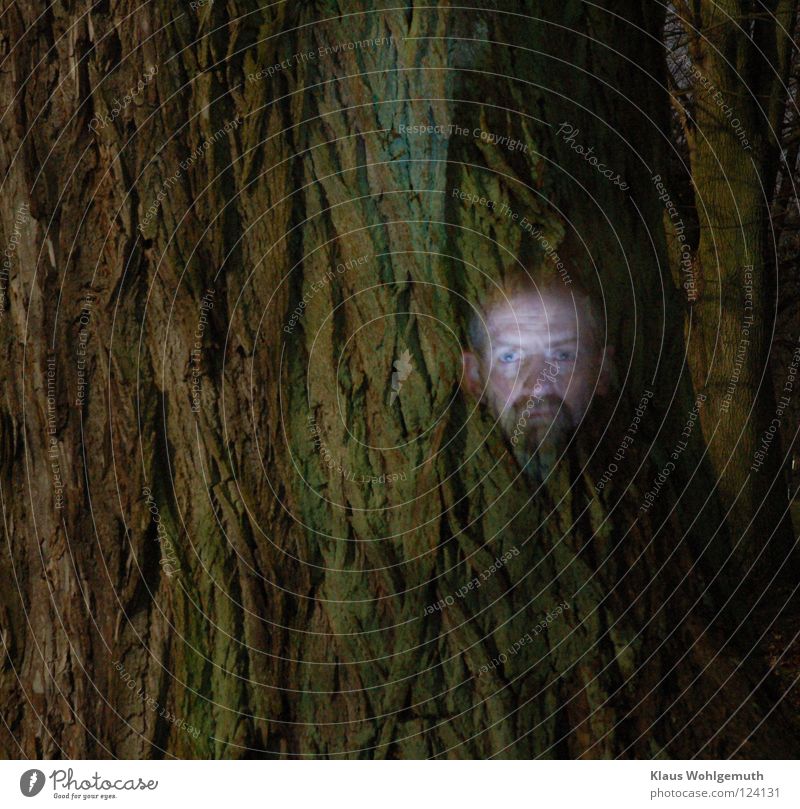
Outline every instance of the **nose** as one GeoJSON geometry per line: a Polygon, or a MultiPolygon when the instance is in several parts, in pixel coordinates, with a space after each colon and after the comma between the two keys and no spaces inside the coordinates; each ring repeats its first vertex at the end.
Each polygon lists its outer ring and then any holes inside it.
{"type": "Polygon", "coordinates": [[[555,381],[558,370],[556,365],[542,357],[533,357],[528,365],[526,369],[526,376],[524,380],[525,388],[528,392],[540,398],[547,398],[556,395],[556,388],[555,381]]]}
{"type": "Polygon", "coordinates": [[[545,374],[541,374],[534,383],[533,390],[534,394],[540,398],[544,399],[549,398],[555,395],[556,391],[554,380],[545,374]]]}

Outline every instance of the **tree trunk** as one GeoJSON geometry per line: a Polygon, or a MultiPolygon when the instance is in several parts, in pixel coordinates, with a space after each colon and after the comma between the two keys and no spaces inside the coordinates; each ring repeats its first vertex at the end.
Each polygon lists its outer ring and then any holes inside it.
{"type": "Polygon", "coordinates": [[[684,365],[679,296],[668,271],[660,206],[651,179],[664,165],[667,102],[657,39],[662,21],[650,3],[499,3],[479,12],[411,4],[407,10],[375,10],[371,4],[285,3],[258,9],[232,1],[177,10],[123,3],[86,13],[72,4],[9,6],[2,91],[3,244],[11,238],[20,204],[31,211],[19,234],[3,315],[2,498],[8,554],[4,556],[2,707],[7,722],[4,755],[116,757],[346,756],[351,758],[788,756],[798,735],[775,709],[768,678],[743,626],[730,623],[715,570],[728,540],[696,430],[649,507],[647,494],[675,451],[696,400],[684,365]],[[610,343],[617,345],[618,395],[598,406],[597,428],[579,438],[542,486],[523,477],[490,420],[457,394],[467,310],[523,254],[553,271],[522,217],[556,245],[571,225],[591,250],[574,272],[588,287],[600,280],[610,343]],[[643,398],[648,403],[634,440],[608,481],[602,482],[643,398]],[[593,149],[631,187],[625,192],[576,152],[575,143],[593,149]],[[495,209],[453,194],[462,191],[495,201],[495,209]]]}
{"type": "MultiPolygon", "coordinates": [[[[769,216],[776,177],[797,7],[796,0],[755,3],[744,0],[696,3],[693,14],[684,8],[684,22],[690,33],[691,121],[690,137],[691,173],[700,233],[696,264],[697,290],[689,325],[691,366],[696,387],[706,391],[710,400],[702,415],[703,429],[718,477],[720,496],[729,515],[733,554],[740,572],[757,571],[757,579],[769,580],[787,558],[795,541],[788,517],[781,432],[792,429],[782,416],[787,406],[776,400],[768,360],[777,312],[776,246],[769,216]]],[[[774,374],[782,396],[788,368],[774,374]]]]}

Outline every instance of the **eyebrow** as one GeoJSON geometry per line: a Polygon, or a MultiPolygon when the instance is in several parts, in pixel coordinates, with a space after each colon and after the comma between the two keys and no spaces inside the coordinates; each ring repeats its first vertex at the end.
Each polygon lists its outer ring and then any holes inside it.
{"type": "MultiPolygon", "coordinates": [[[[497,350],[510,347],[523,348],[527,347],[528,341],[523,339],[514,338],[501,341],[495,340],[491,342],[492,349],[497,350]]],[[[577,345],[580,343],[577,337],[558,337],[547,341],[548,346],[577,345]]]]}
{"type": "MultiPolygon", "coordinates": [[[[523,343],[516,341],[505,341],[501,343],[495,343],[492,349],[492,353],[496,355],[511,349],[526,352],[528,347],[523,343]]],[[[566,338],[554,341],[548,344],[546,350],[556,350],[565,347],[578,348],[579,344],[577,340],[570,338],[566,338]]]]}

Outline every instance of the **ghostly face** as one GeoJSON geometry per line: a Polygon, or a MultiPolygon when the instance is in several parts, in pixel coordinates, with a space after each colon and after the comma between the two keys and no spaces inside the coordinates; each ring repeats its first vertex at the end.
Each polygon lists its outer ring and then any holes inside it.
{"type": "Polygon", "coordinates": [[[469,393],[488,404],[513,447],[518,459],[527,461],[533,453],[561,448],[583,418],[594,396],[606,394],[608,387],[608,357],[612,351],[604,348],[588,303],[584,298],[558,290],[521,292],[490,309],[486,314],[484,349],[480,354],[464,353],[464,385],[469,393]]]}

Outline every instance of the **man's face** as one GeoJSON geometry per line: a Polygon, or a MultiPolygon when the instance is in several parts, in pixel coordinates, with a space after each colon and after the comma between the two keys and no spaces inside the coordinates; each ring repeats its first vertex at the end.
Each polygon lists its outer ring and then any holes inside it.
{"type": "Polygon", "coordinates": [[[583,418],[594,396],[606,394],[608,386],[608,371],[603,346],[586,300],[563,291],[531,291],[520,293],[490,309],[486,316],[485,348],[482,355],[464,353],[465,388],[474,396],[485,401],[499,422],[521,461],[542,449],[561,448],[583,418]]]}

